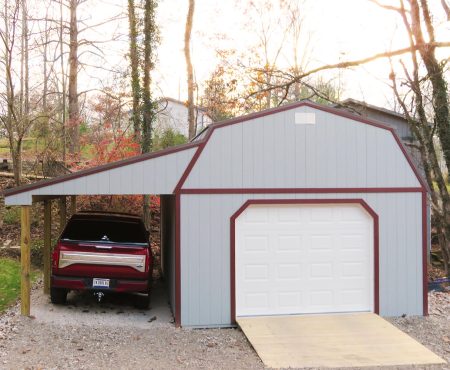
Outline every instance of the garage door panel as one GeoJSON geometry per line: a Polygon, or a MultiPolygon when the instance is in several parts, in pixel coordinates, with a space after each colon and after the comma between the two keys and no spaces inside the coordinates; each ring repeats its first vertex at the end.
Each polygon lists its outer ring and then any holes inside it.
{"type": "Polygon", "coordinates": [[[332,262],[328,263],[312,263],[310,266],[310,273],[309,277],[312,279],[332,279],[333,277],[333,266],[332,262]]]}
{"type": "Polygon", "coordinates": [[[364,307],[359,303],[367,299],[367,293],[366,291],[365,293],[363,289],[342,289],[339,294],[341,303],[344,306],[348,306],[352,308],[353,310],[357,310],[358,306],[362,311],[364,307]]]}
{"type": "Polygon", "coordinates": [[[334,241],[332,236],[330,235],[319,234],[313,235],[315,234],[311,235],[310,236],[308,242],[308,246],[310,250],[324,250],[331,251],[333,247],[334,241]]]}
{"type": "Polygon", "coordinates": [[[366,271],[365,270],[367,266],[367,263],[363,263],[363,261],[359,261],[357,262],[343,262],[341,266],[342,266],[342,277],[347,278],[353,278],[351,279],[358,278],[365,279],[366,275],[366,271]]]}
{"type": "Polygon", "coordinates": [[[236,316],[363,311],[373,311],[373,219],[358,205],[341,205],[292,205],[250,206],[236,221],[236,316]]]}
{"type": "Polygon", "coordinates": [[[254,281],[263,282],[267,282],[269,279],[269,265],[265,264],[247,264],[245,267],[245,275],[244,277],[245,281],[250,282],[254,281]]]}
{"type": "Polygon", "coordinates": [[[298,251],[302,250],[304,245],[303,238],[301,235],[287,235],[283,233],[281,234],[276,236],[277,240],[277,243],[275,243],[275,247],[277,251],[282,251],[280,252],[289,251],[298,251]]]}
{"type": "Polygon", "coordinates": [[[286,310],[286,311],[282,313],[288,313],[300,306],[301,306],[302,300],[302,292],[296,291],[298,292],[278,292],[277,295],[278,306],[279,306],[281,310],[286,310]]]}
{"type": "Polygon", "coordinates": [[[269,294],[265,292],[256,292],[252,293],[247,293],[245,296],[245,304],[248,310],[252,310],[256,313],[261,313],[266,311],[269,307],[269,294]]]}
{"type": "Polygon", "coordinates": [[[248,212],[241,216],[244,220],[243,221],[247,224],[252,225],[250,224],[255,224],[268,223],[269,221],[269,210],[262,210],[262,209],[258,212],[248,212]]]}
{"type": "Polygon", "coordinates": [[[277,216],[276,220],[281,223],[297,223],[305,221],[307,218],[305,210],[303,210],[298,208],[286,207],[282,207],[284,208],[279,208],[277,212],[277,216]]]}
{"type": "Polygon", "coordinates": [[[310,308],[309,312],[328,312],[330,306],[334,305],[334,295],[332,290],[315,290],[309,292],[309,308],[310,308]]]}
{"type": "Polygon", "coordinates": [[[269,250],[269,240],[268,236],[264,235],[246,235],[244,241],[245,251],[248,252],[268,252],[269,250]]]}
{"type": "Polygon", "coordinates": [[[311,207],[310,209],[309,207],[310,216],[310,220],[309,218],[310,223],[328,223],[332,222],[334,218],[333,215],[336,211],[328,207],[311,207]]]}
{"type": "Polygon", "coordinates": [[[299,280],[303,277],[304,279],[304,274],[302,274],[302,270],[303,270],[301,263],[279,263],[276,267],[277,274],[276,277],[278,281],[287,280],[299,280]]]}

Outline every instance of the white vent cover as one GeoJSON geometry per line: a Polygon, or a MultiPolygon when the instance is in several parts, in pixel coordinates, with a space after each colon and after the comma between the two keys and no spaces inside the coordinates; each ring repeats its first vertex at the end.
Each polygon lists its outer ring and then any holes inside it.
{"type": "Polygon", "coordinates": [[[295,124],[314,124],[316,123],[315,118],[316,117],[315,113],[304,113],[296,112],[295,115],[295,124]]]}

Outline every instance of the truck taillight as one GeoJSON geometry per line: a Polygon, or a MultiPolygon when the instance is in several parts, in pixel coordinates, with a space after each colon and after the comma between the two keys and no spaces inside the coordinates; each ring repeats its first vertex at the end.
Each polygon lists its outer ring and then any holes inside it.
{"type": "Polygon", "coordinates": [[[59,251],[56,247],[53,251],[52,256],[52,267],[54,268],[58,268],[59,260],[59,251]]]}

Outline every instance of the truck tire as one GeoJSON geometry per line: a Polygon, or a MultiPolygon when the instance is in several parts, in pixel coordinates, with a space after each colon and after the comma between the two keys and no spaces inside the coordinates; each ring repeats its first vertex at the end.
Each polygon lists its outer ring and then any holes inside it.
{"type": "Polygon", "coordinates": [[[61,305],[66,303],[67,299],[67,295],[68,291],[66,289],[58,288],[51,288],[50,290],[50,294],[51,302],[54,304],[59,304],[61,305]]]}
{"type": "Polygon", "coordinates": [[[149,309],[150,303],[150,294],[140,294],[136,296],[135,306],[139,309],[145,310],[149,309]]]}

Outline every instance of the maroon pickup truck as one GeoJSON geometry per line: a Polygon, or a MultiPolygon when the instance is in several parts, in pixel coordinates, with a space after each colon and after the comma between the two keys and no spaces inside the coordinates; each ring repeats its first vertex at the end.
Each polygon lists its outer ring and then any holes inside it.
{"type": "Polygon", "coordinates": [[[100,299],[105,292],[131,292],[138,293],[136,303],[139,308],[148,308],[149,304],[152,281],[153,260],[149,242],[149,235],[142,221],[138,216],[123,214],[96,212],[80,212],[70,218],[54,249],[52,256],[51,301],[55,304],[65,304],[67,297],[67,293],[71,290],[90,290],[97,294],[100,299]]]}

